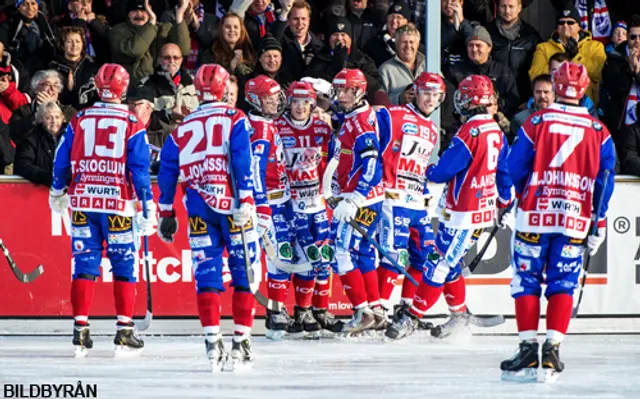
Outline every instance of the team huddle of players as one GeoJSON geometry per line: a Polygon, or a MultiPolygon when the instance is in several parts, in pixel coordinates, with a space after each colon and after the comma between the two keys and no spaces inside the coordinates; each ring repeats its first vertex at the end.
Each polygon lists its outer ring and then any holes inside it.
{"type": "Polygon", "coordinates": [[[444,337],[469,323],[462,272],[464,254],[475,244],[483,229],[502,222],[517,200],[511,293],[515,300],[520,346],[515,356],[501,364],[505,379],[533,380],[540,364],[549,373],[560,372],[559,348],[571,316],[573,290],[577,287],[585,245],[594,254],[605,238],[607,205],[613,189],[614,150],[608,131],[577,104],[590,82],[583,66],[566,62],[553,74],[558,103],[531,116],[518,133],[518,140],[511,148],[487,108],[493,103],[493,83],[485,76],[471,75],[460,83],[453,102],[464,123],[436,165],[429,164],[439,133],[430,116],[445,99],[445,83],[438,74],[425,72],[416,78],[414,103],[375,110],[365,101],[366,79],[360,70],[344,69],[333,78],[334,108],[341,122],[337,130],[314,112],[317,96],[311,82],[294,82],[284,94],[277,82],[263,75],[248,81],[244,92],[253,109],[248,115],[224,103],[229,75],[220,65],[201,65],[194,82],[201,104],[171,134],[162,149],[158,179],[160,190],[158,221],[150,187],[148,149],[143,125],[119,103],[130,79],[121,65],[107,64],[95,75],[102,101],[73,117],[56,153],[50,203],[56,212],[72,211],[72,236],[75,265],[71,292],[76,352],[84,355],[92,346],[87,318],[104,243],[113,268],[117,321],[116,347],[123,349],[143,348],[131,318],[135,298],[134,255],[136,250],[136,223],[144,236],[152,233],[154,225],[163,241],[172,242],[179,225],[173,205],[178,182],[184,193],[197,293],[198,311],[205,335],[206,352],[213,370],[232,370],[251,367],[254,359],[250,343],[255,301],[251,288],[251,268],[260,262],[261,247],[266,248],[268,276],[267,338],[279,339],[286,335],[314,338],[324,334],[350,335],[380,329],[388,339],[402,339],[418,329],[433,327],[420,320],[444,292],[452,316],[445,324],[430,329],[433,336],[444,337]],[[232,278],[234,331],[231,352],[226,351],[220,331],[223,253],[226,248],[232,278]],[[330,273],[338,275],[353,307],[353,317],[344,323],[328,312],[330,273]],[[434,235],[427,209],[430,197],[426,182],[446,183],[438,205],[439,227],[434,235]],[[540,357],[537,337],[542,282],[547,283],[547,337],[540,357]],[[401,298],[390,321],[385,310],[401,268],[405,275],[401,298]],[[283,305],[291,283],[296,305],[291,318],[283,305]],[[147,213],[138,216],[135,197],[146,200],[147,213]],[[116,190],[96,190],[108,180],[116,190]],[[370,242],[375,239],[381,244],[378,252],[370,242]],[[588,236],[593,223],[599,232],[588,236]]]}

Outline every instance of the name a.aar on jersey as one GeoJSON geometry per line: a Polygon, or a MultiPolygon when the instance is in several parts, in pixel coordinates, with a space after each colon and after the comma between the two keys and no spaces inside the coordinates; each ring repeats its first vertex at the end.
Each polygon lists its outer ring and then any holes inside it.
{"type": "Polygon", "coordinates": [[[126,163],[113,160],[102,160],[92,159],[90,160],[71,161],[71,165],[73,173],[107,173],[119,175],[121,176],[126,175],[126,163]]]}
{"type": "Polygon", "coordinates": [[[563,186],[582,191],[594,191],[595,180],[585,176],[582,176],[574,172],[558,171],[544,171],[541,177],[538,172],[534,171],[531,175],[529,185],[533,186],[537,185],[556,186],[563,186]]]}

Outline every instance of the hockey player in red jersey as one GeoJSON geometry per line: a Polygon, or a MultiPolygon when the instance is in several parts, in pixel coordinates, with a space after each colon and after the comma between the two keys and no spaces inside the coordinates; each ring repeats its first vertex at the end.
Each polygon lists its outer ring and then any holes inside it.
{"type": "Polygon", "coordinates": [[[364,98],[367,90],[367,83],[363,73],[356,69],[343,69],[334,78],[332,83],[336,94],[337,105],[346,115],[333,151],[333,157],[338,160],[338,166],[334,177],[342,199],[333,212],[332,230],[335,235],[337,269],[347,295],[353,306],[354,313],[352,319],[344,325],[343,332],[354,333],[373,328],[380,328],[386,325],[387,316],[380,303],[374,248],[348,223],[352,219],[370,234],[375,231],[380,215],[384,193],[382,185],[382,167],[379,153],[380,149],[375,112],[364,98]]]}
{"type": "Polygon", "coordinates": [[[149,172],[149,147],[143,124],[120,103],[129,83],[129,74],[122,66],[115,64],[104,64],[95,75],[95,83],[100,101],[75,115],[68,125],[56,152],[53,169],[53,182],[50,194],[50,206],[55,212],[66,213],[70,203],[72,214],[72,248],[75,266],[72,278],[71,299],[75,324],[73,342],[78,357],[84,357],[93,346],[90,335],[88,319],[96,278],[100,276],[100,266],[105,242],[114,277],[113,289],[117,318],[116,353],[143,348],[144,342],[137,336],[132,319],[135,301],[135,284],[137,278],[135,220],[140,220],[141,234],[150,235],[156,222],[156,207],[152,197],[149,172]],[[136,193],[139,199],[147,197],[148,218],[136,218],[136,193]]]}
{"type": "MultiPolygon", "coordinates": [[[[438,229],[435,250],[427,260],[421,282],[414,297],[411,308],[387,329],[386,336],[393,339],[400,339],[412,333],[415,329],[419,318],[434,305],[444,290],[447,303],[452,314],[448,322],[431,330],[433,336],[446,337],[454,330],[468,324],[469,317],[465,303],[465,285],[461,270],[462,258],[476,241],[482,229],[493,225],[498,213],[496,208],[508,209],[512,199],[512,185],[506,163],[508,145],[500,128],[487,111],[487,107],[492,104],[494,93],[492,83],[487,76],[471,75],[461,82],[455,95],[454,103],[464,123],[437,164],[430,166],[427,172],[427,180],[439,183],[447,183],[438,229]]],[[[499,215],[500,221],[504,215],[499,215]]]]}
{"type": "Polygon", "coordinates": [[[171,242],[178,229],[178,223],[173,206],[178,179],[185,193],[185,204],[189,218],[188,231],[196,283],[198,312],[205,335],[205,349],[213,371],[245,369],[252,367],[254,358],[249,341],[254,317],[255,299],[250,289],[245,262],[248,257],[253,268],[259,270],[259,253],[258,238],[254,228],[255,217],[249,132],[250,128],[243,112],[229,106],[226,102],[229,74],[221,65],[206,64],[197,69],[194,84],[201,103],[174,131],[167,139],[161,151],[158,179],[160,190],[160,219],[158,234],[163,241],[171,242]],[[234,287],[232,303],[234,330],[230,355],[225,349],[220,331],[221,293],[225,291],[222,275],[224,248],[229,253],[228,263],[234,287]],[[245,238],[249,253],[245,253],[242,242],[245,238]],[[234,185],[237,190],[238,203],[234,200],[234,185]],[[240,226],[245,226],[245,237],[243,238],[240,226]]]}
{"type": "Polygon", "coordinates": [[[614,185],[615,150],[608,129],[588,114],[587,108],[578,105],[590,82],[586,67],[565,61],[553,74],[553,85],[557,98],[556,102],[546,109],[533,114],[522,126],[508,159],[510,171],[518,198],[512,264],[514,275],[511,285],[511,294],[515,300],[515,310],[520,343],[519,350],[512,358],[502,362],[503,379],[523,381],[536,381],[539,364],[543,364],[541,378],[554,378],[565,368],[559,357],[559,347],[567,331],[572,311],[572,295],[578,284],[583,258],[585,240],[590,255],[594,255],[606,237],[606,213],[614,185]],[[544,294],[548,301],[546,315],[547,335],[539,357],[539,345],[536,339],[540,314],[541,284],[544,280],[547,286],[544,294]],[[597,235],[588,235],[593,222],[597,224],[597,235]],[[599,214],[595,214],[599,199],[603,198],[599,214]],[[606,170],[611,176],[605,181],[606,170]]]}
{"type": "MultiPolygon", "coordinates": [[[[414,83],[415,98],[413,103],[403,106],[397,106],[377,111],[383,162],[383,179],[385,194],[378,234],[381,243],[396,259],[417,282],[421,278],[427,257],[433,248],[435,238],[426,206],[428,202],[428,191],[426,181],[426,170],[438,137],[438,129],[430,118],[431,113],[443,103],[446,89],[443,79],[436,73],[423,72],[414,83]]],[[[399,272],[386,258],[382,258],[378,270],[379,287],[381,299],[388,301],[394,288],[394,284],[399,272]]],[[[410,308],[417,287],[409,280],[405,278],[402,289],[402,298],[400,304],[394,310],[395,321],[410,308]]]]}
{"type": "MultiPolygon", "coordinates": [[[[289,335],[318,336],[321,328],[330,332],[339,332],[342,328],[342,322],[337,320],[328,310],[329,292],[329,280],[331,265],[335,262],[329,222],[321,185],[328,154],[328,147],[332,139],[332,127],[312,114],[318,96],[311,83],[303,82],[294,82],[289,87],[287,94],[288,111],[275,122],[283,144],[291,193],[294,218],[293,223],[298,258],[313,265],[313,270],[294,274],[293,283],[295,290],[296,304],[293,323],[289,326],[289,335]]],[[[288,280],[289,276],[282,272],[279,281],[288,280]]]]}
{"type": "MultiPolygon", "coordinates": [[[[245,83],[245,96],[252,109],[249,113],[248,120],[252,128],[250,137],[253,155],[254,185],[258,222],[258,234],[263,240],[268,240],[277,251],[277,261],[290,265],[293,261],[293,247],[294,235],[292,226],[293,212],[291,205],[291,192],[288,181],[282,141],[277,131],[275,121],[285,109],[285,98],[280,86],[276,81],[264,75],[260,75],[245,83]]],[[[267,256],[268,284],[268,298],[279,304],[280,311],[268,310],[265,321],[267,330],[266,337],[279,340],[285,333],[290,321],[283,304],[288,286],[290,276],[277,268],[267,256]]]]}

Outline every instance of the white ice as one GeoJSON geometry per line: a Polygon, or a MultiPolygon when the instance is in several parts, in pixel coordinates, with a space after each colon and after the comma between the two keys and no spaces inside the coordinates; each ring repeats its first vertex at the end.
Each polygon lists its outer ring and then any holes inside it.
{"type": "Polygon", "coordinates": [[[567,367],[556,384],[523,384],[500,382],[499,361],[511,356],[518,343],[515,336],[474,336],[462,342],[434,342],[421,332],[403,341],[387,343],[369,338],[354,340],[293,341],[269,342],[263,337],[253,338],[253,347],[257,359],[253,370],[245,373],[210,373],[204,351],[203,338],[198,336],[178,337],[146,336],[143,356],[132,359],[112,359],[112,336],[94,336],[95,347],[86,359],[72,359],[71,337],[12,336],[0,338],[0,384],[75,383],[80,380],[84,383],[98,384],[98,397],[119,399],[132,398],[247,398],[251,399],[284,398],[528,398],[640,398],[640,336],[567,336],[560,354],[567,367]]]}

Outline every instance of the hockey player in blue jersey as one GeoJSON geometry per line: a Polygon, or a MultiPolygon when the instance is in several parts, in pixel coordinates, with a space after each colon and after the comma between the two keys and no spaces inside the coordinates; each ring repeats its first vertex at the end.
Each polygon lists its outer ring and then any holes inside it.
{"type": "Polygon", "coordinates": [[[247,256],[253,268],[258,271],[259,248],[255,228],[256,218],[254,201],[249,133],[250,128],[243,112],[229,106],[226,102],[229,74],[221,65],[205,64],[198,69],[194,82],[201,104],[176,129],[164,144],[161,154],[158,181],[160,188],[160,220],[158,234],[163,241],[171,242],[178,229],[178,224],[173,206],[178,178],[185,193],[185,204],[189,218],[188,229],[197,293],[198,312],[205,335],[205,348],[213,371],[245,369],[252,367],[253,359],[250,342],[250,334],[253,323],[255,300],[250,289],[245,262],[247,256]],[[225,247],[229,254],[228,262],[234,286],[232,310],[235,325],[231,353],[227,355],[220,330],[221,292],[225,291],[222,276],[223,263],[222,257],[225,247]],[[237,188],[239,204],[235,203],[232,184],[237,188]],[[245,253],[242,242],[246,238],[249,253],[245,253]],[[246,237],[242,238],[240,226],[245,226],[246,237]]]}
{"type": "Polygon", "coordinates": [[[156,222],[156,207],[152,199],[149,171],[149,147],[143,124],[120,102],[129,84],[129,74],[122,66],[115,64],[104,64],[95,75],[95,84],[101,101],[77,114],[69,123],[56,151],[53,168],[53,182],[50,193],[50,207],[56,212],[65,214],[70,204],[72,212],[72,248],[75,266],[72,278],[71,299],[74,321],[74,334],[73,341],[77,357],[84,357],[93,346],[90,335],[88,319],[96,278],[100,276],[100,268],[104,242],[112,268],[117,319],[116,354],[124,351],[141,349],[145,343],[137,336],[132,319],[135,301],[135,286],[137,274],[135,253],[134,218],[137,212],[136,198],[147,198],[148,218],[140,218],[142,235],[150,235],[156,222]]]}

